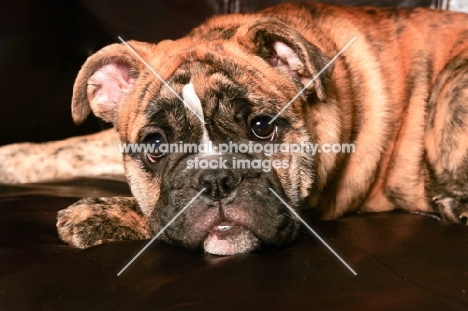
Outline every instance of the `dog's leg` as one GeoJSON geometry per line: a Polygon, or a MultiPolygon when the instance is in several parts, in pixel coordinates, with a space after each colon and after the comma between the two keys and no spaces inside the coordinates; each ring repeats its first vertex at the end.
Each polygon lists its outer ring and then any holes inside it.
{"type": "Polygon", "coordinates": [[[7,145],[0,148],[0,183],[28,183],[44,181],[56,179],[64,179],[87,176],[91,177],[105,175],[123,175],[124,171],[122,161],[122,155],[119,151],[118,146],[119,141],[117,133],[113,128],[105,131],[90,135],[70,138],[65,140],[43,143],[23,143],[7,145]]]}
{"type": "Polygon", "coordinates": [[[439,211],[443,219],[451,222],[468,224],[468,98],[468,52],[453,59],[443,70],[435,82],[428,105],[428,117],[425,138],[425,148],[427,165],[430,179],[426,187],[428,195],[432,196],[435,209],[439,211]]]}
{"type": "Polygon", "coordinates": [[[147,239],[152,236],[147,219],[141,212],[136,201],[133,197],[115,197],[113,198],[86,198],[79,201],[67,208],[58,212],[57,225],[59,236],[65,242],[73,246],[80,248],[85,248],[103,243],[104,242],[122,240],[136,240],[147,239]]]}

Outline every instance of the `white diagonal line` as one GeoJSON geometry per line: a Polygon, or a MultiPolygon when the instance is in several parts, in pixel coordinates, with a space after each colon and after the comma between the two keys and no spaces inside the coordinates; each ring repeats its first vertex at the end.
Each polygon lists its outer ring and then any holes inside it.
{"type": "Polygon", "coordinates": [[[166,224],[146,245],[142,248],[138,254],[134,256],[134,258],[116,275],[119,276],[138,258],[155,240],[173,223],[194,201],[206,188],[203,188],[200,192],[185,205],[183,209],[178,212],[173,218],[173,219],[166,224]]]}
{"type": "Polygon", "coordinates": [[[195,112],[192,107],[189,106],[180,95],[176,93],[171,86],[149,65],[128,43],[123,39],[119,36],[118,38],[135,56],[153,73],[170,91],[188,108],[194,115],[198,117],[203,124],[206,124],[203,117],[202,117],[195,112]]]}
{"type": "Polygon", "coordinates": [[[356,277],[357,273],[337,254],[314,230],[297,214],[298,213],[284,201],[272,188],[268,188],[286,207],[293,213],[295,217],[301,221],[304,225],[305,226],[329,249],[356,277]]]}
{"type": "Polygon", "coordinates": [[[304,86],[280,111],[269,121],[269,125],[270,124],[278,117],[307,89],[324,71],[342,54],[356,39],[356,37],[353,37],[329,62],[304,86]]]}

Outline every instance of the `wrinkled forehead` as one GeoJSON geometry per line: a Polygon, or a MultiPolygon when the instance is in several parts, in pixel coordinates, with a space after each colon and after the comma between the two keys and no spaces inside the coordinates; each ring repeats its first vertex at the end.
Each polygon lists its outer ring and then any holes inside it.
{"type": "Polygon", "coordinates": [[[125,132],[127,141],[136,141],[140,133],[138,130],[150,123],[160,126],[170,126],[170,124],[192,124],[196,127],[204,122],[212,122],[221,115],[235,117],[236,114],[246,116],[252,112],[259,113],[274,114],[286,104],[287,100],[294,96],[294,87],[289,92],[286,86],[280,90],[276,85],[277,79],[268,64],[261,59],[253,55],[249,55],[238,46],[229,42],[223,44],[219,43],[191,42],[186,41],[179,44],[178,42],[168,43],[159,50],[148,63],[151,67],[140,75],[136,93],[127,101],[126,106],[127,113],[122,114],[128,118],[123,123],[126,127],[125,132]]]}

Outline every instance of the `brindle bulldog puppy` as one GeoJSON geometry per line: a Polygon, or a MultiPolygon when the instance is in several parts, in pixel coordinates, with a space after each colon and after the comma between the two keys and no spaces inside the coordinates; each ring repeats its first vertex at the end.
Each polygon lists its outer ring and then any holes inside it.
{"type": "Polygon", "coordinates": [[[276,193],[295,209],[316,209],[324,219],[334,219],[347,213],[389,211],[397,208],[411,212],[438,212],[448,221],[465,224],[468,214],[468,15],[422,9],[348,8],[315,3],[282,4],[255,14],[216,16],[181,39],[153,44],[133,41],[107,46],[89,58],[77,76],[71,109],[76,123],[82,123],[90,112],[113,124],[116,131],[42,145],[18,145],[3,147],[2,181],[24,182],[50,178],[120,172],[117,144],[126,148],[123,153],[125,172],[134,198],[86,198],[59,213],[57,226],[61,239],[81,249],[111,240],[150,238],[158,232],[186,208],[162,234],[160,239],[189,249],[224,255],[249,252],[289,244],[297,235],[299,223],[287,208],[271,191],[276,193]],[[29,152],[41,158],[30,164],[24,154],[29,152]],[[292,145],[314,146],[313,151],[305,148],[292,152],[292,145]],[[184,150],[186,146],[215,146],[211,148],[184,150]],[[77,155],[62,163],[63,154],[77,155]],[[346,145],[354,148],[344,150],[340,147],[346,145]],[[48,150],[31,152],[31,148],[48,150]],[[97,139],[101,147],[93,145],[97,139]]]}

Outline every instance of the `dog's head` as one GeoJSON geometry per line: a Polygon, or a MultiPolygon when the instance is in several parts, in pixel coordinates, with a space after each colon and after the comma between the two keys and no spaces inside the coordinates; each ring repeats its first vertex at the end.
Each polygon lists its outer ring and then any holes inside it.
{"type": "Polygon", "coordinates": [[[168,224],[188,204],[188,208],[164,231],[164,240],[191,249],[200,249],[213,254],[233,254],[280,246],[290,242],[296,235],[299,225],[287,207],[271,192],[270,188],[296,209],[307,195],[314,181],[313,156],[305,151],[288,152],[285,148],[292,144],[311,142],[304,120],[304,105],[313,101],[325,101],[326,85],[332,70],[327,68],[313,83],[308,83],[329,61],[319,50],[296,31],[275,18],[267,17],[259,18],[236,16],[228,18],[218,18],[195,30],[188,37],[175,41],[163,41],[156,45],[132,41],[105,47],[89,58],[78,75],[74,88],[72,107],[74,122],[81,123],[91,111],[102,119],[113,123],[120,135],[122,146],[141,148],[124,151],[126,175],[132,191],[155,233],[168,224]],[[286,110],[280,111],[303,89],[301,93],[286,110]]]}

